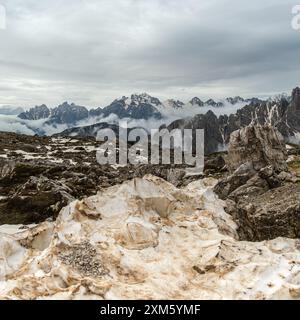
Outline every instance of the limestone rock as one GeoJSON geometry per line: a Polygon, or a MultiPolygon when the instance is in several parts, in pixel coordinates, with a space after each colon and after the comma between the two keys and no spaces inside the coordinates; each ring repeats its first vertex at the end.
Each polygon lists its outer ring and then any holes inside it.
{"type": "Polygon", "coordinates": [[[0,299],[185,299],[300,299],[300,288],[299,283],[300,261],[299,241],[283,238],[257,243],[237,241],[236,225],[233,220],[224,210],[224,203],[215,196],[212,189],[216,182],[213,178],[193,182],[180,190],[162,179],[152,176],[147,176],[142,179],[138,178],[104,190],[96,195],[82,200],[73,202],[61,211],[56,222],[44,222],[39,225],[23,230],[16,228],[15,233],[5,234],[6,228],[0,226],[0,299]],[[163,207],[157,204],[164,202],[163,207]]]}
{"type": "Polygon", "coordinates": [[[297,177],[287,171],[286,156],[285,148],[276,130],[268,126],[249,126],[233,133],[230,139],[230,143],[227,160],[227,167],[231,170],[231,174],[223,179],[215,186],[214,190],[220,198],[227,201],[227,206],[226,211],[232,216],[239,226],[238,231],[240,238],[244,240],[255,241],[273,239],[280,236],[284,237],[299,238],[299,211],[300,201],[299,184],[297,184],[297,177]]]}
{"type": "Polygon", "coordinates": [[[258,241],[280,237],[300,238],[300,184],[287,184],[260,194],[255,195],[253,194],[246,199],[241,199],[241,197],[233,209],[231,207],[231,212],[239,227],[238,231],[241,239],[243,240],[258,241]]]}
{"type": "Polygon", "coordinates": [[[251,125],[231,133],[228,150],[227,167],[232,172],[238,168],[241,165],[247,162],[252,162],[254,170],[259,170],[269,165],[273,166],[275,170],[282,171],[286,170],[287,166],[286,162],[287,158],[287,153],[281,135],[277,130],[270,126],[257,126],[251,125]]]}

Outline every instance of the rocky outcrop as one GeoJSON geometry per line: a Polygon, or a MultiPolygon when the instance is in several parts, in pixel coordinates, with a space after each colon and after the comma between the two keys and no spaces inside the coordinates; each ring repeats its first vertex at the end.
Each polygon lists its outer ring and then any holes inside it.
{"type": "Polygon", "coordinates": [[[180,190],[161,179],[148,175],[142,179],[135,179],[104,190],[96,195],[79,201],[75,201],[61,211],[57,220],[52,223],[48,222],[23,230],[4,227],[0,227],[0,260],[2,264],[0,270],[0,299],[148,299],[192,299],[300,299],[299,277],[300,261],[299,241],[283,238],[257,243],[237,241],[236,225],[230,216],[223,211],[223,201],[217,199],[211,190],[216,181],[209,179],[195,182],[180,190]]]}
{"type": "Polygon", "coordinates": [[[228,169],[232,172],[240,167],[243,163],[252,163],[253,169],[257,171],[269,165],[271,165],[276,171],[283,171],[287,169],[286,159],[287,161],[287,152],[282,138],[279,132],[271,126],[268,125],[260,126],[251,125],[236,131],[231,134],[228,150],[227,165],[228,169]]]}
{"type": "Polygon", "coordinates": [[[233,133],[231,136],[228,150],[227,165],[231,173],[219,182],[214,189],[221,199],[227,200],[227,212],[231,214],[239,226],[238,230],[240,238],[244,240],[257,241],[269,239],[273,239],[280,236],[285,237],[300,238],[299,227],[299,211],[300,201],[299,184],[300,180],[292,174],[288,172],[286,161],[287,157],[287,153],[278,132],[273,128],[269,126],[249,126],[233,133]]]}
{"type": "Polygon", "coordinates": [[[246,197],[247,192],[243,192],[237,197],[234,199],[238,199],[236,203],[230,201],[228,202],[227,212],[230,213],[239,226],[238,232],[241,240],[260,241],[268,239],[274,239],[278,237],[300,238],[300,183],[285,183],[281,186],[273,189],[267,188],[263,192],[251,193],[246,197]]]}

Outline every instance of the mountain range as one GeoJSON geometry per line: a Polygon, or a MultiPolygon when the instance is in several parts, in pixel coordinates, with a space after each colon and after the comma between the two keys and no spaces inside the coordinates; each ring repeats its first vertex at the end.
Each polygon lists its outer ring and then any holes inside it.
{"type": "Polygon", "coordinates": [[[199,112],[201,111],[200,107],[206,107],[219,108],[224,107],[226,103],[228,104],[235,105],[238,103],[250,104],[263,101],[256,98],[248,99],[244,99],[240,97],[228,98],[223,102],[210,99],[205,102],[196,96],[187,103],[178,100],[170,99],[164,102],[162,102],[157,98],[151,96],[145,93],[140,94],[132,94],[130,98],[124,96],[121,98],[115,100],[110,104],[103,108],[100,107],[88,110],[86,107],[77,105],[72,103],[65,102],[52,110],[45,105],[36,106],[25,112],[19,113],[18,118],[25,120],[36,120],[45,119],[45,123],[50,125],[61,124],[74,124],[79,121],[93,117],[102,117],[104,118],[114,114],[121,118],[130,118],[140,120],[140,119],[147,120],[151,118],[158,119],[162,119],[166,112],[192,107],[199,107],[199,112]]]}
{"type": "MultiPolygon", "coordinates": [[[[207,154],[219,151],[225,150],[230,138],[230,134],[234,131],[250,124],[258,124],[260,125],[269,124],[277,128],[286,141],[298,143],[300,140],[300,90],[297,86],[292,92],[291,96],[285,95],[280,95],[268,100],[262,100],[254,98],[247,101],[239,97],[227,99],[228,103],[235,104],[243,102],[247,104],[229,115],[225,114],[218,116],[214,113],[215,108],[221,108],[211,102],[211,106],[215,106],[205,113],[201,113],[201,107],[199,104],[199,113],[192,117],[187,117],[173,121],[167,127],[170,131],[174,129],[204,129],[205,133],[205,150],[207,154]]],[[[58,135],[62,136],[95,136],[99,127],[99,123],[87,126],[67,129],[58,135]]],[[[198,105],[199,101],[195,98],[190,102],[198,105]]],[[[110,126],[102,122],[101,128],[110,126]]],[[[178,103],[171,108],[179,108],[178,103]]],[[[159,102],[155,101],[156,105],[159,106],[159,102]]],[[[188,107],[185,104],[181,108],[188,107]]]]}
{"type": "MultiPolygon", "coordinates": [[[[128,118],[136,121],[135,126],[142,126],[150,119],[156,121],[159,125],[164,123],[169,130],[176,129],[204,129],[205,133],[206,153],[224,150],[229,141],[230,134],[234,131],[250,124],[270,124],[278,129],[287,141],[296,142],[300,141],[300,88],[295,88],[290,96],[284,94],[265,100],[257,98],[245,99],[239,96],[226,98],[222,101],[215,101],[211,99],[203,101],[196,96],[187,103],[172,99],[162,102],[157,98],[144,93],[140,94],[133,94],[129,97],[124,96],[115,100],[106,107],[90,109],[71,103],[65,102],[55,108],[49,108],[44,104],[19,113],[17,117],[33,130],[35,134],[45,135],[44,126],[50,126],[58,129],[60,136],[81,136],[86,137],[95,136],[99,128],[113,128],[117,131],[117,126],[106,120],[111,114],[120,119],[128,118]],[[227,115],[226,111],[228,106],[232,107],[234,111],[227,115]],[[187,110],[193,110],[192,116],[188,116],[187,110]],[[38,120],[37,124],[42,123],[41,126],[31,124],[38,120]],[[139,120],[143,120],[140,125],[139,120]]],[[[2,108],[3,114],[9,114],[8,108],[2,108]]],[[[14,115],[20,108],[9,111],[14,115]]]]}
{"type": "Polygon", "coordinates": [[[252,124],[264,125],[268,124],[278,129],[286,141],[299,143],[300,139],[300,88],[296,87],[292,92],[291,97],[283,95],[266,101],[260,101],[254,102],[239,109],[234,114],[217,116],[211,110],[204,114],[198,114],[191,118],[176,120],[168,126],[169,130],[180,128],[181,129],[204,129],[205,133],[205,143],[206,153],[210,153],[224,149],[229,142],[230,134],[234,131],[252,124]]]}

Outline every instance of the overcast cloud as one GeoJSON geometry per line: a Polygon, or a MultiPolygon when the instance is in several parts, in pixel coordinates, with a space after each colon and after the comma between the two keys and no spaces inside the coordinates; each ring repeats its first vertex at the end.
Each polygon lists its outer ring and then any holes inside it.
{"type": "Polygon", "coordinates": [[[300,30],[296,31],[291,28],[292,8],[298,2],[286,0],[255,0],[249,1],[225,0],[47,0],[0,0],[0,4],[5,5],[7,13],[7,30],[0,30],[0,104],[27,107],[43,103],[54,106],[66,100],[89,106],[104,106],[117,97],[135,92],[147,92],[162,99],[177,98],[185,101],[195,96],[205,99],[209,97],[220,98],[233,95],[252,96],[267,96],[290,90],[300,83],[300,30]]]}

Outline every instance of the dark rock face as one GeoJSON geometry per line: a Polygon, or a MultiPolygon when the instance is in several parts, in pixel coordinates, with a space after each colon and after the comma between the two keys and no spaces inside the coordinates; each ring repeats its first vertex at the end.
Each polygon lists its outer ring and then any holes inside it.
{"type": "Polygon", "coordinates": [[[84,107],[78,106],[74,104],[69,104],[66,102],[56,108],[50,110],[46,105],[37,106],[29,110],[18,115],[19,118],[26,120],[33,120],[48,119],[45,123],[51,125],[54,124],[72,124],[77,121],[82,120],[88,117],[88,110],[84,107]]]}
{"type": "Polygon", "coordinates": [[[225,166],[226,164],[224,158],[221,154],[215,154],[213,155],[212,155],[208,158],[205,159],[205,164],[204,171],[207,172],[218,173],[223,171],[221,170],[225,170],[225,166]]]}
{"type": "Polygon", "coordinates": [[[205,139],[205,153],[208,154],[212,153],[218,150],[222,145],[221,141],[223,140],[222,135],[219,129],[218,117],[211,111],[209,111],[205,114],[197,115],[193,118],[189,119],[184,119],[178,120],[174,122],[168,126],[168,130],[171,131],[174,129],[204,129],[205,139]]]}
{"type": "Polygon", "coordinates": [[[243,97],[237,96],[235,97],[230,97],[226,99],[226,101],[234,105],[238,103],[246,101],[242,98],[243,97]]]}
{"type": "Polygon", "coordinates": [[[250,180],[255,174],[256,173],[251,163],[247,163],[242,165],[232,174],[218,182],[218,183],[215,187],[214,191],[220,198],[224,200],[228,198],[232,193],[240,187],[246,184],[248,180],[250,180]]]}
{"type": "Polygon", "coordinates": [[[299,87],[295,88],[292,92],[292,98],[291,109],[293,109],[293,111],[300,112],[300,88],[299,87]]]}
{"type": "Polygon", "coordinates": [[[28,111],[20,113],[18,117],[25,120],[34,120],[47,119],[50,115],[50,110],[47,106],[43,104],[43,105],[32,108],[28,111]]]}
{"type": "Polygon", "coordinates": [[[258,241],[273,239],[279,237],[300,238],[300,205],[299,201],[300,197],[300,184],[287,183],[282,186],[277,188],[268,190],[265,192],[250,196],[248,199],[240,199],[237,203],[229,200],[228,202],[227,212],[231,214],[239,226],[238,232],[241,240],[258,241]]]}
{"type": "Polygon", "coordinates": [[[222,107],[225,105],[221,102],[216,102],[212,99],[210,99],[206,101],[205,104],[205,105],[215,107],[222,107]]]}
{"type": "Polygon", "coordinates": [[[101,116],[103,111],[102,112],[102,108],[98,107],[99,108],[89,110],[89,117],[97,117],[101,116]]]}
{"type": "Polygon", "coordinates": [[[128,115],[130,118],[137,119],[144,119],[146,120],[151,118],[160,119],[162,118],[162,115],[154,106],[147,104],[142,103],[137,106],[131,105],[128,109],[128,115]]]}
{"type": "Polygon", "coordinates": [[[229,169],[230,174],[219,182],[216,186],[214,190],[222,200],[226,200],[227,206],[226,211],[233,216],[239,227],[238,232],[241,240],[258,241],[276,238],[280,236],[287,237],[296,238],[300,236],[299,230],[300,224],[299,216],[300,200],[300,180],[289,173],[286,163],[287,154],[278,133],[275,129],[269,126],[248,126],[232,134],[230,140],[226,164],[229,169]]]}
{"type": "Polygon", "coordinates": [[[41,175],[37,177],[32,176],[22,185],[18,187],[12,197],[2,204],[0,201],[0,212],[6,212],[5,217],[0,215],[0,221],[4,221],[7,223],[20,223],[24,224],[34,222],[40,222],[50,217],[55,217],[62,208],[75,199],[71,196],[72,190],[62,183],[52,180],[41,175]]]}
{"type": "Polygon", "coordinates": [[[195,105],[200,107],[204,106],[204,102],[200,99],[198,97],[194,97],[190,102],[191,105],[195,106],[195,105]]]}
{"type": "Polygon", "coordinates": [[[51,110],[51,116],[49,120],[45,123],[50,125],[53,124],[74,124],[78,121],[88,118],[89,113],[87,109],[84,107],[75,105],[74,103],[70,104],[66,102],[63,103],[63,104],[51,110]]]}

